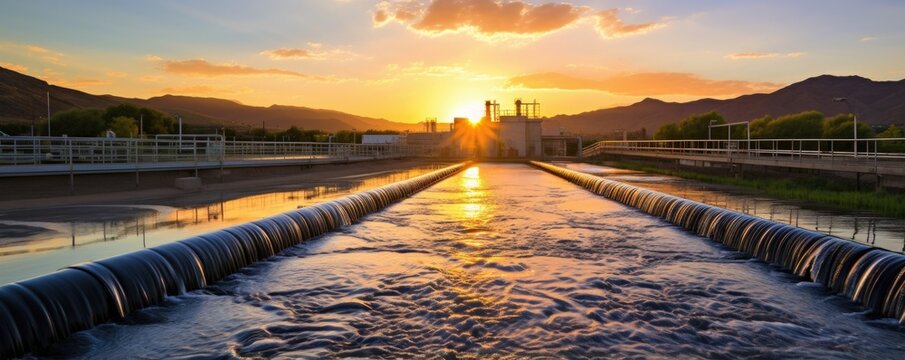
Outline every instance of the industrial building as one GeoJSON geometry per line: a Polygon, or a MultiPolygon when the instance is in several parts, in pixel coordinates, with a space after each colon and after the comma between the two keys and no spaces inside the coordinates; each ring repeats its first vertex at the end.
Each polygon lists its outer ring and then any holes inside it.
{"type": "Polygon", "coordinates": [[[406,140],[407,145],[422,146],[427,151],[435,152],[439,155],[459,157],[494,158],[530,158],[575,157],[580,156],[581,137],[566,134],[562,129],[544,129],[540,113],[540,105],[537,101],[527,102],[517,99],[514,103],[514,108],[502,110],[496,101],[484,101],[484,116],[476,122],[466,118],[454,118],[449,132],[438,132],[436,119],[428,119],[425,124],[425,133],[407,133],[406,140]],[[543,134],[556,134],[547,136],[543,134]]]}

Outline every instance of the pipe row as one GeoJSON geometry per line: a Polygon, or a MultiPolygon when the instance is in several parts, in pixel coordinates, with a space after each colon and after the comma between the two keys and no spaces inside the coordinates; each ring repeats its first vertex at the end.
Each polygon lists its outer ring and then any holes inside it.
{"type": "Polygon", "coordinates": [[[778,265],[799,276],[824,285],[835,292],[872,309],[877,315],[894,318],[905,324],[905,255],[816,232],[713,206],[540,162],[531,161],[532,165],[558,176],[587,189],[594,193],[662,218],[693,232],[712,239],[738,251],[748,254],[766,262],[778,265]]]}
{"type": "Polygon", "coordinates": [[[460,171],[466,164],[460,163],[420,176],[252,222],[227,228],[195,237],[101,260],[70,266],[56,272],[0,287],[0,358],[18,356],[53,343],[73,333],[108,321],[121,319],[131,312],[163,302],[165,298],[205,287],[253,263],[267,258],[286,248],[349,224],[365,215],[382,209],[460,171]]]}

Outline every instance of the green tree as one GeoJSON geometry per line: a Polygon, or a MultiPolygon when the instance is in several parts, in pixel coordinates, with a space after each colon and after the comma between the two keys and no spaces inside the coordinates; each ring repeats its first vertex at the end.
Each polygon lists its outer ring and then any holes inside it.
{"type": "Polygon", "coordinates": [[[138,127],[136,124],[136,120],[130,117],[124,116],[119,116],[114,118],[110,121],[109,128],[115,133],[117,137],[122,138],[127,138],[137,136],[138,132],[138,127]]]}
{"type": "MultiPolygon", "coordinates": [[[[883,131],[876,135],[877,138],[901,138],[905,137],[902,130],[898,128],[895,124],[892,124],[883,131]]],[[[860,135],[860,130],[859,133],[860,135]]]]}
{"type": "MultiPolygon", "coordinates": [[[[851,114],[840,114],[832,118],[826,120],[823,124],[822,137],[828,139],[852,139],[854,134],[854,120],[851,114]]],[[[869,125],[863,122],[859,122],[857,128],[858,139],[872,138],[874,134],[869,125]]]]}
{"type": "Polygon", "coordinates": [[[681,138],[681,133],[680,133],[678,125],[674,123],[669,123],[661,126],[654,135],[654,140],[677,140],[681,138]]]}
{"type": "MultiPolygon", "coordinates": [[[[98,109],[75,109],[54,114],[51,118],[52,135],[65,135],[73,137],[92,137],[97,136],[105,131],[107,126],[104,120],[104,110],[98,109]]],[[[43,126],[41,130],[45,130],[47,126],[43,126]]]]}
{"type": "Polygon", "coordinates": [[[792,138],[807,139],[817,139],[821,137],[823,130],[824,115],[815,111],[806,111],[801,113],[785,115],[772,120],[766,121],[764,128],[759,134],[761,138],[788,139],[792,138]]]}
{"type": "Polygon", "coordinates": [[[750,122],[750,129],[752,138],[769,138],[768,134],[767,129],[769,125],[774,119],[769,115],[765,115],[765,116],[755,119],[750,122]]]}
{"type": "MultiPolygon", "coordinates": [[[[707,139],[709,131],[708,129],[710,125],[726,124],[726,120],[718,113],[714,111],[691,116],[681,121],[678,126],[682,139],[707,139]]],[[[722,138],[727,136],[725,129],[713,129],[711,136],[714,138],[722,138]]]]}
{"type": "Polygon", "coordinates": [[[142,134],[147,135],[166,134],[175,132],[175,122],[173,118],[158,111],[147,107],[141,107],[131,104],[119,104],[107,108],[104,114],[104,118],[107,124],[111,124],[114,118],[119,117],[129,117],[135,120],[142,125],[142,134]]]}

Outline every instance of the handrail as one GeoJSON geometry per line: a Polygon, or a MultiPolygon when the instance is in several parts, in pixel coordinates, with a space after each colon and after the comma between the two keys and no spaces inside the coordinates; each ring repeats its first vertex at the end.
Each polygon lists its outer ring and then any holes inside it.
{"type": "Polygon", "coordinates": [[[837,158],[868,159],[876,161],[887,160],[905,160],[905,138],[871,138],[867,139],[772,139],[706,140],[637,140],[615,141],[598,141],[582,149],[583,156],[591,157],[610,152],[624,153],[629,152],[662,153],[727,157],[785,157],[797,159],[810,158],[833,160],[837,158]]]}
{"type": "Polygon", "coordinates": [[[221,162],[231,160],[327,159],[332,158],[344,159],[355,158],[379,158],[409,156],[419,156],[426,153],[422,147],[397,144],[366,144],[264,141],[243,141],[227,140],[221,135],[168,135],[149,138],[56,137],[40,136],[0,136],[0,166],[59,164],[145,163],[170,162],[221,162]]]}

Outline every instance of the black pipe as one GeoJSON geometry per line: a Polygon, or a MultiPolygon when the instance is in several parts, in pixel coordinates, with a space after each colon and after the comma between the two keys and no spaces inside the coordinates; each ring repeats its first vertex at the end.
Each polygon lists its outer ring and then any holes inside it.
{"type": "Polygon", "coordinates": [[[160,303],[166,298],[205,287],[253,263],[267,258],[286,248],[346,225],[419,191],[462,170],[464,162],[406,180],[252,222],[231,227],[192,238],[97,261],[70,266],[53,273],[0,287],[0,358],[19,356],[64,338],[74,332],[90,328],[104,322],[121,319],[131,312],[160,303]]]}
{"type": "Polygon", "coordinates": [[[824,234],[705,204],[661,193],[540,162],[530,162],[535,166],[583,187],[594,193],[646,212],[757,258],[780,266],[799,276],[822,284],[841,295],[872,309],[875,314],[896,319],[901,323],[905,323],[905,255],[824,234]]]}

